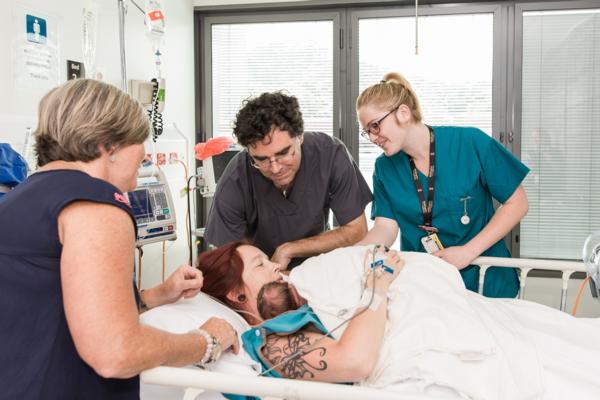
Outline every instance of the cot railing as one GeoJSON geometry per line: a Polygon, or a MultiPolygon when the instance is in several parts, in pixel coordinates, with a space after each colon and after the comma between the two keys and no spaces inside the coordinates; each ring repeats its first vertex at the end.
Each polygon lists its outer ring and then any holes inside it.
{"type": "MultiPolygon", "coordinates": [[[[142,372],[141,377],[142,383],[162,385],[187,388],[183,400],[192,400],[204,390],[213,390],[218,392],[260,397],[264,400],[270,399],[301,400],[363,400],[367,399],[382,400],[416,400],[431,399],[431,396],[425,397],[421,395],[408,395],[356,386],[266,377],[255,377],[220,373],[197,369],[165,367],[158,367],[142,372]]],[[[439,397],[433,397],[433,399],[444,399],[439,397]]]]}
{"type": "Polygon", "coordinates": [[[532,269],[558,271],[562,271],[562,279],[561,300],[560,307],[561,311],[566,311],[568,284],[570,278],[573,273],[586,271],[585,265],[581,262],[556,260],[529,259],[517,258],[480,257],[474,260],[472,264],[480,266],[480,271],[478,292],[483,295],[483,286],[486,272],[489,267],[514,267],[520,269],[520,288],[518,298],[523,299],[528,274],[532,269]]]}

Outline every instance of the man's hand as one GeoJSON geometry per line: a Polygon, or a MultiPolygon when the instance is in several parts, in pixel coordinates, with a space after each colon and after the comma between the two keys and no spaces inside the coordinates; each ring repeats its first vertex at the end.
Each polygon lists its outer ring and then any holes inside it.
{"type": "Polygon", "coordinates": [[[432,254],[453,265],[458,269],[461,270],[470,264],[479,255],[474,252],[467,246],[452,246],[436,252],[432,254]]]}
{"type": "Polygon", "coordinates": [[[277,247],[275,252],[271,258],[271,261],[279,264],[282,270],[287,270],[288,266],[291,261],[293,257],[290,253],[290,247],[289,243],[284,243],[277,247]]]}

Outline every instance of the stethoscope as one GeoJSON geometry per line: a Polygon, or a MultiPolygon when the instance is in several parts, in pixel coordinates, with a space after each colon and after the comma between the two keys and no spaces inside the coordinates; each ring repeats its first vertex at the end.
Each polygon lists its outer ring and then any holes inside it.
{"type": "Polygon", "coordinates": [[[470,217],[468,216],[467,209],[467,203],[471,198],[471,196],[466,196],[460,199],[461,202],[463,202],[464,210],[462,217],[460,218],[460,222],[464,225],[468,225],[470,222],[470,217]]]}

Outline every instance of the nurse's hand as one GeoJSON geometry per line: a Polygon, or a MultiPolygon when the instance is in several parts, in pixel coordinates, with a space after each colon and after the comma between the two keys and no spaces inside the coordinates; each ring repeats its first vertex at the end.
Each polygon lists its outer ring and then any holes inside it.
{"type": "Polygon", "coordinates": [[[461,270],[471,264],[474,259],[478,257],[479,254],[475,254],[469,247],[465,246],[452,246],[436,252],[432,254],[438,257],[451,264],[461,270]]]}
{"type": "Polygon", "coordinates": [[[284,243],[278,246],[276,250],[271,258],[271,261],[279,264],[282,270],[287,270],[289,264],[293,258],[289,252],[290,247],[288,243],[284,243]]]}
{"type": "Polygon", "coordinates": [[[203,283],[203,276],[201,271],[188,265],[183,265],[173,272],[165,282],[153,288],[142,291],[142,300],[149,309],[161,305],[173,303],[182,298],[190,298],[196,296],[201,290],[203,283]]]}

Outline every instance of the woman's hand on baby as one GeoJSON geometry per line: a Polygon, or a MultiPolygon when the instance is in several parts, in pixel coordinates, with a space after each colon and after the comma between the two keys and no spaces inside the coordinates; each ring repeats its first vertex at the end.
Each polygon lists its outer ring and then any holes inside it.
{"type": "Polygon", "coordinates": [[[225,351],[231,348],[231,349],[234,354],[238,354],[240,346],[237,333],[233,327],[225,320],[220,318],[212,317],[203,324],[200,328],[205,330],[219,341],[222,350],[225,351]]]}

